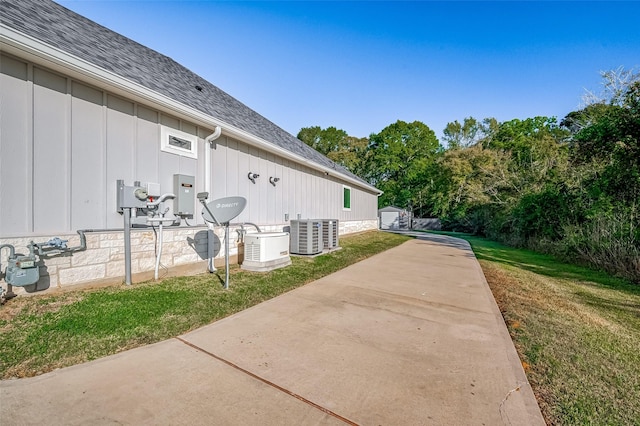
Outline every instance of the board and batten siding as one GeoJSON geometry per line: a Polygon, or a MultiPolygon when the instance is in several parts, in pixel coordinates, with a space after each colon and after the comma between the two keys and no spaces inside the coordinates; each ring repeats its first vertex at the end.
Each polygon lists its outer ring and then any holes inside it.
{"type": "MultiPolygon", "coordinates": [[[[110,229],[123,227],[122,216],[116,212],[116,180],[123,179],[128,186],[135,181],[159,183],[163,193],[173,192],[173,174],[195,175],[197,192],[204,190],[205,137],[213,131],[113,94],[13,57],[2,55],[0,59],[0,123],[2,131],[0,141],[0,237],[61,234],[68,234],[80,229],[110,229]],[[160,130],[162,125],[198,136],[197,159],[160,151],[160,130]]],[[[238,195],[247,198],[249,205],[236,221],[265,225],[286,223],[286,218],[321,218],[357,221],[375,220],[377,215],[377,194],[342,181],[338,178],[223,135],[212,147],[211,188],[210,199],[238,195]],[[343,209],[343,184],[351,187],[351,210],[343,209]],[[260,175],[254,185],[247,177],[249,171],[260,175]],[[275,186],[268,181],[271,176],[279,179],[275,186]]],[[[203,223],[197,212],[192,223],[203,223]]]]}
{"type": "Polygon", "coordinates": [[[218,198],[231,195],[239,195],[248,199],[247,209],[238,217],[237,222],[254,222],[260,224],[276,224],[286,222],[286,214],[289,219],[323,218],[338,219],[342,221],[371,220],[371,212],[377,212],[377,196],[351,185],[351,210],[343,210],[343,181],[303,165],[279,157],[230,138],[223,136],[214,142],[212,157],[212,193],[210,198],[218,198]],[[249,172],[258,174],[254,185],[248,177],[249,172]],[[274,186],[270,182],[271,177],[280,179],[274,186]]]}

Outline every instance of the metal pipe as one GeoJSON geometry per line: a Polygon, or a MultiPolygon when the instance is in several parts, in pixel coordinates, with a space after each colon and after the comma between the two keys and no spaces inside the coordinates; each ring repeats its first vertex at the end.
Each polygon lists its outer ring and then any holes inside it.
{"type": "Polygon", "coordinates": [[[253,223],[249,222],[245,222],[241,223],[233,223],[229,225],[236,226],[240,226],[242,229],[244,224],[249,225],[255,227],[258,232],[262,232],[259,226],[253,223]]]}
{"type": "Polygon", "coordinates": [[[151,202],[147,202],[147,208],[151,208],[156,207],[161,203],[168,199],[175,199],[175,194],[171,193],[166,193],[162,195],[156,200],[151,202]]]}
{"type": "MultiPolygon", "coordinates": [[[[214,224],[209,222],[205,221],[208,229],[208,240],[207,249],[208,265],[208,269],[210,273],[217,271],[215,267],[214,261],[213,246],[213,234],[214,236],[213,228],[214,224]]],[[[219,223],[213,214],[208,207],[206,201],[205,201],[208,197],[208,191],[203,193],[199,193],[197,197],[206,210],[210,215],[217,226],[219,223]]],[[[209,152],[208,150],[205,152],[209,152]]]]}
{"type": "Polygon", "coordinates": [[[78,235],[79,233],[80,241],[80,246],[72,247],[71,250],[75,252],[76,251],[82,251],[86,250],[87,247],[86,242],[86,238],[84,234],[85,230],[77,230],[78,235]]]}
{"type": "MultiPolygon", "coordinates": [[[[51,250],[49,242],[40,243],[36,243],[32,242],[29,244],[30,254],[33,255],[33,247],[37,248],[38,256],[47,258],[49,257],[56,256],[61,254],[72,253],[81,251],[85,251],[87,247],[86,242],[86,236],[83,234],[86,232],[90,232],[93,230],[76,230],[80,238],[80,246],[52,249],[51,250]],[[47,251],[47,246],[49,248],[47,251]]],[[[66,243],[66,240],[59,241],[66,243]]]]}
{"type": "Polygon", "coordinates": [[[228,222],[225,226],[225,282],[224,289],[228,289],[229,285],[229,225],[228,222]]]}
{"type": "Polygon", "coordinates": [[[208,207],[204,200],[201,200],[201,202],[206,210],[208,212],[215,223],[215,225],[219,226],[221,225],[217,219],[208,207]]]}
{"type": "Polygon", "coordinates": [[[159,231],[158,242],[159,246],[157,256],[155,267],[154,279],[158,281],[158,277],[160,261],[162,253],[163,241],[163,223],[164,222],[160,221],[159,226],[159,231]]]}
{"type": "Polygon", "coordinates": [[[130,239],[131,229],[130,222],[131,224],[131,208],[127,207],[123,207],[124,226],[124,230],[125,270],[125,285],[131,285],[131,243],[130,239]]]}
{"type": "MultiPolygon", "coordinates": [[[[14,257],[15,255],[15,248],[13,245],[7,244],[2,244],[4,245],[0,245],[0,251],[4,248],[8,248],[10,249],[10,253],[9,257],[14,257]]],[[[0,265],[1,263],[1,256],[0,258],[0,265]]]]}
{"type": "MultiPolygon", "coordinates": [[[[0,245],[0,274],[2,273],[1,260],[2,260],[1,255],[1,250],[4,248],[9,248],[10,252],[8,259],[15,257],[15,248],[13,245],[7,244],[2,244],[4,245],[0,245]]],[[[13,287],[11,284],[7,283],[7,291],[4,295],[5,300],[7,300],[16,297],[16,295],[13,291],[13,287]]]]}
{"type": "Polygon", "coordinates": [[[7,283],[7,291],[5,294],[5,299],[9,299],[13,298],[17,296],[13,291],[13,287],[12,285],[7,283]]]}
{"type": "MultiPolygon", "coordinates": [[[[211,243],[212,239],[213,232],[213,228],[214,224],[207,222],[207,225],[209,229],[208,238],[208,270],[212,273],[218,270],[215,268],[213,256],[213,244],[211,243]]],[[[220,225],[220,224],[215,217],[208,207],[204,200],[200,200],[206,210],[210,214],[216,225],[220,225]]]]}

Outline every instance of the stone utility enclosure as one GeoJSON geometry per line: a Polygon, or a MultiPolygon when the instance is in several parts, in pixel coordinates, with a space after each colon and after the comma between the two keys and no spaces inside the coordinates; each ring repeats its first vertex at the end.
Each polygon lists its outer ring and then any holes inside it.
{"type": "MultiPolygon", "coordinates": [[[[340,235],[377,228],[377,199],[380,191],[317,152],[242,103],[169,58],[48,0],[22,0],[1,3],[0,21],[0,246],[14,246],[16,254],[26,254],[31,241],[38,243],[60,237],[71,247],[79,244],[78,230],[85,230],[86,250],[38,258],[39,282],[23,289],[29,292],[90,282],[123,281],[124,271],[123,213],[119,207],[117,181],[142,188],[149,203],[166,193],[176,196],[161,202],[152,214],[176,219],[164,225],[161,275],[207,271],[211,255],[217,264],[222,264],[223,228],[209,228],[200,215],[202,209],[194,195],[199,192],[209,192],[209,200],[238,195],[247,199],[246,210],[230,225],[231,261],[242,261],[241,231],[256,232],[244,223],[258,224],[262,231],[281,232],[289,227],[291,219],[337,218],[340,235]]],[[[153,277],[158,229],[143,215],[131,218],[131,267],[135,280],[153,277]]],[[[0,249],[0,266],[5,267],[10,250],[0,249]]]]}

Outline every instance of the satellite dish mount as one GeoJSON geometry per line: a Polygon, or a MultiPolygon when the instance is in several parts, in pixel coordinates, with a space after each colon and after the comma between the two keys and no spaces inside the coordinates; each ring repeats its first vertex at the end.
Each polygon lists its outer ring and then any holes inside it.
{"type": "Polygon", "coordinates": [[[204,220],[217,226],[225,226],[225,281],[224,288],[228,290],[229,280],[229,225],[230,221],[239,215],[243,211],[246,206],[247,200],[243,197],[235,196],[222,198],[206,203],[208,196],[208,192],[202,192],[197,194],[197,198],[204,207],[202,211],[202,215],[204,220]]]}

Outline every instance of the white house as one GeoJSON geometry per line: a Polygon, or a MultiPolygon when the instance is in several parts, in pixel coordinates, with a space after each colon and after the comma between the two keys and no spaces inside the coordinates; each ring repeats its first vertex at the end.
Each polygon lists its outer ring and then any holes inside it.
{"type": "MultiPolygon", "coordinates": [[[[257,224],[266,231],[282,231],[294,218],[338,218],[341,234],[377,228],[377,189],[344,169],[204,79],[169,58],[48,0],[3,0],[0,13],[0,245],[13,245],[16,251],[26,252],[30,241],[43,242],[57,236],[69,240],[69,247],[78,244],[77,230],[86,230],[87,249],[68,256],[54,256],[39,261],[40,281],[25,290],[33,291],[95,281],[121,281],[124,275],[123,248],[123,213],[119,211],[117,182],[148,189],[148,196],[185,191],[191,196],[162,203],[169,216],[182,213],[179,226],[165,227],[162,262],[173,274],[206,270],[212,245],[219,245],[220,229],[213,240],[201,216],[201,206],[192,194],[207,191],[210,200],[231,196],[246,197],[248,206],[233,222],[257,224]]],[[[131,238],[131,266],[135,279],[147,278],[154,269],[156,243],[152,228],[133,228],[131,238]]],[[[8,250],[0,249],[1,266],[6,266],[8,250]]],[[[215,250],[218,262],[223,254],[215,250]]]]}

